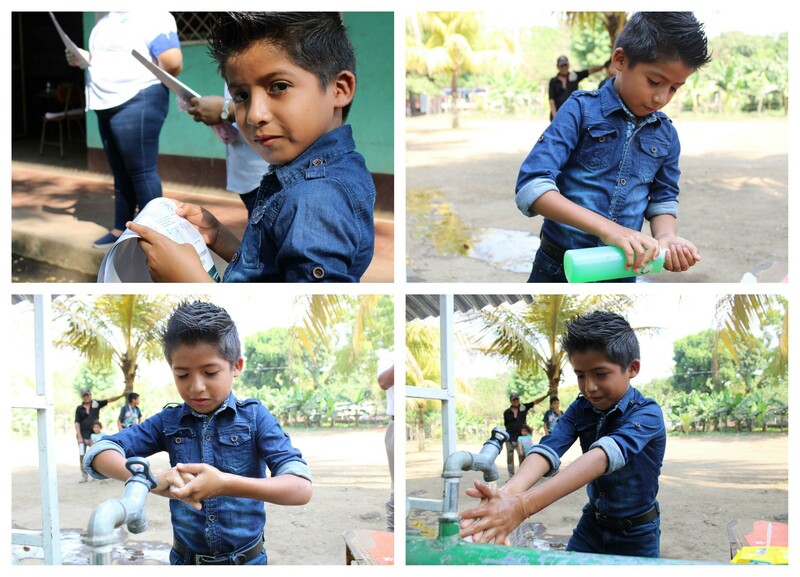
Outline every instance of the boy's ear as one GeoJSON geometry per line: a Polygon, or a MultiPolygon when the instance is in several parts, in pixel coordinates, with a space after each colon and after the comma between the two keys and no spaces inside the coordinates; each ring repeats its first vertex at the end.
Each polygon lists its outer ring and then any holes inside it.
{"type": "Polygon", "coordinates": [[[637,376],[640,370],[640,359],[636,359],[632,361],[627,370],[627,376],[631,379],[637,376]]]}
{"type": "Polygon", "coordinates": [[[621,47],[616,48],[612,54],[611,60],[612,64],[617,71],[623,70],[628,61],[624,51],[621,47]]]}
{"type": "Polygon", "coordinates": [[[334,102],[336,108],[343,108],[352,102],[354,96],[356,85],[356,79],[354,73],[343,69],[331,82],[334,92],[334,102]]]}
{"type": "Polygon", "coordinates": [[[236,377],[240,374],[243,368],[244,361],[244,357],[239,357],[235,363],[233,365],[233,376],[236,377]]]}

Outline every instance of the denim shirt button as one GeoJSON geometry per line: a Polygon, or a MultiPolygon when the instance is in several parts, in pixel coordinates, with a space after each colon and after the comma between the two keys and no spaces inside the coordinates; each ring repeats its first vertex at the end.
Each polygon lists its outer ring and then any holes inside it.
{"type": "Polygon", "coordinates": [[[651,152],[654,154],[658,151],[657,147],[653,146],[652,148],[651,146],[651,152]]]}
{"type": "Polygon", "coordinates": [[[311,164],[314,166],[319,166],[323,164],[323,160],[319,158],[317,158],[313,160],[311,164]]]}
{"type": "Polygon", "coordinates": [[[323,267],[321,266],[316,266],[312,269],[312,273],[314,277],[314,278],[319,279],[323,278],[325,276],[325,272],[323,267]]]}
{"type": "Polygon", "coordinates": [[[208,514],[208,520],[213,522],[215,520],[215,516],[214,514],[210,514],[209,516],[208,514]]]}
{"type": "Polygon", "coordinates": [[[620,180],[620,184],[623,186],[625,186],[627,182],[625,178],[623,178],[620,180]]]}
{"type": "Polygon", "coordinates": [[[180,444],[182,441],[182,439],[180,438],[175,438],[175,442],[176,444],[180,444]]]}
{"type": "Polygon", "coordinates": [[[543,142],[544,140],[544,135],[541,135],[538,140],[539,142],[543,142]]]}
{"type": "Polygon", "coordinates": [[[598,138],[598,140],[601,144],[602,143],[605,141],[605,137],[603,136],[602,136],[598,138]]]}
{"type": "Polygon", "coordinates": [[[206,441],[210,441],[211,439],[211,435],[206,435],[205,438],[206,441]]]}

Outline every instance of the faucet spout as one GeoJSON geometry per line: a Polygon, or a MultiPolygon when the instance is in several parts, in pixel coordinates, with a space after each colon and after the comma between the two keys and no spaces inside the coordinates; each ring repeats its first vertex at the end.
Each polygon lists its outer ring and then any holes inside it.
{"type": "Polygon", "coordinates": [[[123,499],[110,499],[103,502],[95,508],[90,519],[85,542],[92,550],[92,564],[110,564],[112,546],[116,541],[115,530],[125,524],[131,533],[140,533],[146,530],[148,525],[146,514],[144,507],[148,493],[157,486],[157,482],[150,471],[148,462],[142,457],[132,457],[126,462],[126,466],[133,475],[126,481],[123,499]]]}
{"type": "Polygon", "coordinates": [[[503,443],[508,440],[508,435],[503,429],[494,428],[489,438],[478,453],[472,453],[465,451],[457,451],[449,455],[445,462],[442,476],[444,480],[444,490],[442,522],[458,522],[458,498],[459,484],[464,471],[478,471],[483,472],[484,481],[489,482],[495,481],[500,477],[497,468],[494,463],[502,448],[503,443]]]}

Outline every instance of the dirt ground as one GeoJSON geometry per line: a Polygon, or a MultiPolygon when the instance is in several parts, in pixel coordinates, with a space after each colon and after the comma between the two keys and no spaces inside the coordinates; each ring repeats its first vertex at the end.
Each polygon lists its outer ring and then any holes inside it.
{"type": "MultiPolygon", "coordinates": [[[[788,523],[788,434],[765,434],[670,436],[660,479],[659,501],[661,506],[661,558],[728,563],[731,559],[727,526],[730,521],[738,521],[737,529],[744,533],[750,532],[750,522],[761,520],[788,523]]],[[[420,498],[441,499],[443,488],[441,474],[442,467],[441,448],[431,441],[425,452],[410,450],[406,453],[407,495],[420,498]]],[[[568,538],[577,522],[586,499],[585,489],[579,489],[530,519],[545,526],[548,538],[554,541],[568,538]]],[[[435,529],[434,514],[412,510],[407,523],[425,535],[428,528],[435,529]]],[[[471,508],[478,502],[464,495],[465,488],[481,477],[481,473],[465,472],[460,485],[459,511],[471,508]]],[[[495,462],[501,475],[498,486],[508,480],[504,450],[495,462]]],[[[562,460],[564,466],[580,455],[580,449],[576,446],[569,450],[562,460]]],[[[478,451],[481,444],[458,446],[459,450],[478,451]]]]}
{"type": "MultiPolygon", "coordinates": [[[[385,428],[288,430],[294,445],[301,450],[314,476],[314,494],[309,505],[297,507],[267,505],[266,548],[270,565],[345,565],[344,532],[350,529],[385,530],[385,505],[390,493],[390,479],[384,442],[385,428]]],[[[62,558],[64,564],[84,564],[88,562],[88,553],[80,544],[80,532],[85,531],[93,509],[104,500],[122,498],[123,484],[112,480],[80,483],[77,449],[73,438],[58,438],[57,450],[59,513],[62,532],[62,558]]],[[[14,528],[41,529],[41,520],[36,441],[12,441],[11,489],[12,493],[11,523],[14,528]]],[[[120,531],[121,546],[114,553],[115,563],[130,564],[167,562],[172,536],[167,501],[160,497],[152,496],[147,499],[148,530],[136,536],[120,531]]],[[[154,470],[169,467],[165,452],[150,458],[154,470]]],[[[16,546],[12,552],[26,562],[36,562],[26,556],[38,554],[36,550],[25,552],[16,546]]]]}
{"type": "MultiPolygon", "coordinates": [[[[540,120],[482,120],[463,115],[460,129],[451,131],[449,115],[406,118],[406,182],[408,209],[407,242],[407,277],[409,282],[526,282],[535,248],[524,254],[517,273],[502,267],[498,256],[485,260],[449,253],[427,235],[448,235],[453,246],[474,248],[490,232],[539,234],[542,217],[525,218],[514,205],[514,188],[520,165],[547,124],[540,120]],[[447,222],[444,229],[435,223],[447,222]]],[[[688,272],[653,275],[647,282],[740,282],[749,271],[761,282],[778,282],[786,276],[788,257],[788,122],[784,119],[709,121],[684,118],[671,114],[681,139],[681,186],[678,233],[699,246],[702,261],[688,272]]],[[[514,236],[509,241],[513,247],[526,245],[514,236]]]]}

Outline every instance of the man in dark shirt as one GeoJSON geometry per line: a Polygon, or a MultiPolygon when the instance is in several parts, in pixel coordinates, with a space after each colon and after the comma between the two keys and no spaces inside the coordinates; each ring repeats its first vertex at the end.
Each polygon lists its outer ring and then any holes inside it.
{"type": "Polygon", "coordinates": [[[76,408],[75,417],[75,421],[76,439],[78,444],[80,457],[80,465],[82,477],[80,482],[84,482],[88,481],[88,476],[83,467],[83,456],[87,447],[92,444],[91,438],[92,428],[95,420],[99,420],[100,409],[106,406],[108,403],[113,402],[123,397],[124,393],[112,398],[103,400],[93,400],[91,392],[88,388],[81,391],[82,400],[82,404],[76,408]]]}
{"type": "Polygon", "coordinates": [[[572,93],[578,89],[580,81],[584,79],[590,75],[603,69],[603,65],[592,66],[587,70],[583,70],[576,72],[570,70],[568,57],[562,54],[557,60],[558,74],[550,80],[549,87],[550,119],[552,121],[557,111],[569,97],[572,93]]]}
{"type": "MultiPolygon", "coordinates": [[[[528,411],[538,403],[547,398],[548,394],[546,393],[541,397],[531,402],[522,404],[518,393],[512,392],[510,395],[510,400],[511,406],[503,412],[504,425],[509,437],[506,443],[508,472],[510,477],[514,475],[515,469],[514,455],[517,451],[518,439],[522,425],[527,424],[527,417],[528,411]]],[[[524,460],[524,456],[520,455],[519,460],[521,464],[524,460]]]]}

